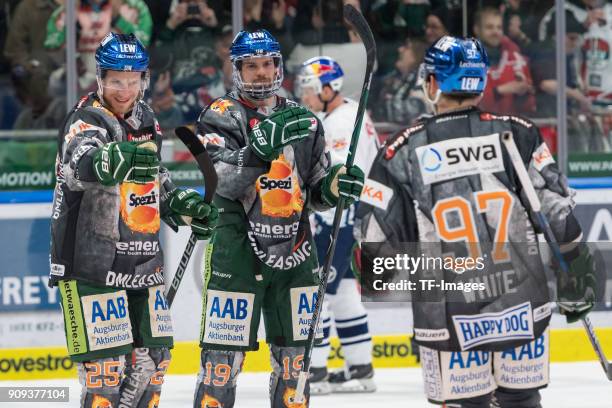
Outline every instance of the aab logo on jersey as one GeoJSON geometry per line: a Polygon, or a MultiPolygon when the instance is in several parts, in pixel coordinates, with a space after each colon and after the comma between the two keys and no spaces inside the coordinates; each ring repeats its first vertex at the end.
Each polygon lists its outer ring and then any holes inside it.
{"type": "Polygon", "coordinates": [[[475,174],[499,172],[504,170],[498,133],[486,136],[458,138],[421,146],[415,149],[419,163],[424,184],[429,184],[475,174]]]}
{"type": "Polygon", "coordinates": [[[144,184],[127,183],[122,183],[120,189],[121,211],[121,217],[130,230],[145,233],[156,233],[159,229],[160,225],[159,206],[159,185],[157,180],[153,182],[144,184]]]}
{"type": "Polygon", "coordinates": [[[148,288],[149,295],[148,296],[148,301],[151,332],[153,337],[173,336],[173,330],[172,320],[168,304],[162,292],[163,286],[157,286],[148,288]]]}
{"type": "Polygon", "coordinates": [[[297,212],[301,212],[303,206],[302,193],[293,172],[290,164],[281,153],[278,159],[273,161],[269,172],[259,177],[256,181],[256,190],[260,197],[262,204],[262,214],[274,217],[280,217],[287,218],[297,212]]]}
{"type": "MultiPolygon", "coordinates": [[[[307,339],[310,326],[317,299],[318,286],[314,286],[310,287],[300,287],[290,289],[290,295],[292,316],[293,336],[293,341],[303,340],[307,339]]],[[[321,326],[320,324],[317,329],[316,338],[320,338],[323,334],[321,326]]]]}
{"type": "Polygon", "coordinates": [[[82,307],[87,329],[88,344],[91,351],[110,348],[131,343],[133,340],[131,330],[131,325],[128,313],[128,301],[126,293],[123,289],[117,292],[85,296],[81,297],[82,307]]]}
{"type": "Polygon", "coordinates": [[[206,316],[204,324],[203,342],[208,343],[241,346],[248,346],[250,337],[250,326],[253,312],[254,294],[250,293],[236,292],[226,292],[209,289],[207,292],[206,311],[206,316]]]}

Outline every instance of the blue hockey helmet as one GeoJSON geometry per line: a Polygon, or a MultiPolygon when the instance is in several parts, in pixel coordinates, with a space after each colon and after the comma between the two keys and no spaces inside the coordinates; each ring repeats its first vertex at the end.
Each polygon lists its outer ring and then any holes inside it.
{"type": "Polygon", "coordinates": [[[489,62],[487,54],[483,46],[479,40],[472,38],[460,38],[449,36],[444,36],[435,42],[426,52],[421,69],[421,73],[425,83],[429,75],[434,75],[439,87],[439,91],[443,94],[468,95],[479,95],[485,90],[489,62]]]}
{"type": "Polygon", "coordinates": [[[330,57],[324,56],[318,56],[305,61],[302,65],[297,80],[297,88],[298,94],[304,88],[313,88],[317,94],[320,94],[324,86],[329,86],[334,92],[340,92],[343,82],[344,72],[338,63],[330,57]]]}
{"type": "Polygon", "coordinates": [[[253,32],[241,31],[235,37],[230,48],[230,59],[233,65],[233,81],[238,91],[254,99],[265,99],[273,95],[280,89],[283,79],[283,75],[282,56],[280,52],[280,45],[276,39],[265,29],[260,29],[253,32]],[[248,83],[243,81],[241,73],[242,64],[245,59],[252,58],[260,58],[263,57],[271,57],[274,61],[276,72],[274,79],[271,83],[248,83]]]}
{"type": "Polygon", "coordinates": [[[149,60],[148,54],[143,44],[138,40],[134,34],[125,35],[111,32],[104,37],[96,51],[95,57],[98,70],[102,71],[106,70],[146,72],[148,68],[149,60]]]}

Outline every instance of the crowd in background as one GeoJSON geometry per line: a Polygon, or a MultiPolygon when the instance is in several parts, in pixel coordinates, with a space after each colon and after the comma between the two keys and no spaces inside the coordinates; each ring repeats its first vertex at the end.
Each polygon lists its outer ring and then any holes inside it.
{"type": "MultiPolygon", "coordinates": [[[[342,19],[342,3],[350,3],[361,9],[371,25],[378,46],[378,58],[369,107],[375,122],[407,125],[428,111],[419,82],[418,67],[428,46],[445,34],[462,35],[464,31],[482,41],[488,53],[491,65],[481,108],[505,114],[521,114],[537,120],[555,148],[553,119],[556,115],[555,0],[467,0],[467,27],[463,27],[463,0],[244,0],[244,29],[266,28],[280,41],[285,62],[284,96],[294,94],[293,81],[301,62],[314,55],[326,54],[336,58],[346,71],[345,93],[358,98],[363,74],[365,54],[359,38],[342,19]]],[[[94,54],[97,45],[108,32],[133,33],[151,50],[151,85],[146,97],[156,112],[163,128],[168,129],[194,121],[203,107],[232,88],[232,80],[229,47],[233,38],[231,0],[79,0],[77,4],[77,62],[79,94],[97,89],[94,54]]],[[[0,13],[0,129],[53,129],[58,127],[66,111],[65,58],[65,17],[64,0],[3,0],[0,13]]],[[[611,151],[612,117],[612,61],[609,54],[612,41],[612,0],[567,0],[566,5],[567,95],[569,144],[572,152],[611,151]]]]}

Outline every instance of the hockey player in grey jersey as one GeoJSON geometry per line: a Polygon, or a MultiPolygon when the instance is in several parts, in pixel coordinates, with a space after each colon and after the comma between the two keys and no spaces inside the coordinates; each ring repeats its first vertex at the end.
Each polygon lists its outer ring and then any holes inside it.
{"type": "Polygon", "coordinates": [[[323,128],[317,118],[307,109],[277,95],[283,76],[282,59],[278,43],[265,29],[253,32],[242,31],[235,38],[230,50],[235,90],[211,103],[201,114],[197,124],[199,136],[206,145],[219,176],[215,202],[219,209],[219,226],[206,254],[203,313],[200,343],[202,349],[194,406],[218,406],[232,408],[235,398],[237,377],[241,370],[246,351],[257,349],[257,329],[263,312],[267,342],[270,346],[272,368],[269,389],[272,408],[308,406],[308,385],[305,402],[298,404],[293,401],[319,282],[317,256],[309,225],[309,211],[325,210],[335,206],[340,195],[346,196],[348,206],[360,195],[363,184],[363,173],[356,165],[346,169],[340,164],[332,166],[326,153],[323,128]]]}
{"type": "Polygon", "coordinates": [[[148,80],[148,54],[135,36],[109,33],[97,48],[98,91],[83,97],[67,117],[59,134],[51,230],[51,261],[50,284],[59,286],[69,355],[76,363],[82,388],[81,407],[158,407],[164,375],[169,365],[173,331],[171,317],[164,295],[163,257],[158,236],[161,218],[174,228],[185,223],[183,216],[192,217],[191,228],[199,239],[209,239],[215,220],[216,209],[204,203],[196,191],[175,189],[167,171],[159,164],[162,133],[152,110],[142,99],[148,80]]]}
{"type": "Polygon", "coordinates": [[[461,39],[445,36],[427,50],[423,69],[425,94],[435,107],[436,115],[404,130],[385,144],[371,168],[365,187],[379,199],[362,199],[358,213],[362,242],[385,242],[395,245],[401,242],[418,242],[423,252],[441,247],[445,257],[460,247],[468,257],[480,259],[485,267],[459,270],[455,263],[439,272],[418,270],[414,276],[415,282],[426,274],[455,282],[484,282],[485,289],[477,295],[459,291],[436,291],[437,300],[432,302],[428,291],[412,292],[415,339],[419,347],[426,392],[429,401],[451,407],[476,407],[535,408],[540,406],[539,389],[548,384],[548,324],[552,310],[539,251],[526,251],[525,243],[532,242],[538,231],[530,219],[529,207],[500,138],[502,132],[511,131],[543,205],[542,211],[548,218],[569,265],[572,279],[562,281],[558,305],[569,321],[577,320],[591,309],[594,279],[593,264],[579,225],[572,213],[574,205],[565,177],[560,173],[536,126],[521,117],[498,115],[481,111],[476,106],[484,89],[488,60],[482,45],[475,39],[461,39]],[[500,270],[493,280],[484,280],[491,272],[500,270]]]}

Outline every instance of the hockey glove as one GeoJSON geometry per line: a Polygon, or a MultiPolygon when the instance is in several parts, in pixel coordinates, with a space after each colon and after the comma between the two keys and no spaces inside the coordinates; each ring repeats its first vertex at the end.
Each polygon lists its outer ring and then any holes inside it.
{"type": "MultiPolygon", "coordinates": [[[[169,208],[177,215],[195,218],[203,218],[208,216],[211,211],[211,206],[205,203],[197,191],[190,189],[183,190],[178,188],[170,193],[169,192],[168,203],[169,208]]],[[[186,225],[186,223],[182,223],[181,225],[186,225]]]]}
{"type": "Polygon", "coordinates": [[[208,216],[203,218],[196,218],[192,219],[191,224],[191,230],[198,240],[207,240],[211,238],[218,222],[219,213],[215,205],[211,203],[210,208],[211,206],[210,212],[208,216]]]}
{"type": "Polygon", "coordinates": [[[322,185],[322,199],[329,205],[336,206],[339,196],[343,196],[345,199],[344,209],[348,208],[351,204],[359,199],[363,188],[365,176],[363,172],[359,167],[354,165],[347,169],[341,164],[337,164],[332,167],[327,175],[324,179],[322,185]]]}
{"type": "Polygon", "coordinates": [[[111,142],[98,149],[94,156],[93,163],[96,176],[100,183],[106,186],[112,186],[124,182],[130,182],[143,184],[154,181],[157,177],[159,170],[159,162],[156,145],[151,142],[111,142]]]}
{"type": "Polygon", "coordinates": [[[277,158],[280,151],[284,146],[297,142],[308,137],[316,128],[318,124],[314,114],[305,108],[300,106],[282,110],[271,115],[263,121],[254,126],[249,135],[250,145],[257,156],[266,161],[271,161],[277,158]]]}
{"type": "Polygon", "coordinates": [[[578,256],[568,263],[569,273],[565,274],[557,268],[559,276],[557,280],[558,298],[557,302],[561,313],[565,315],[568,323],[572,323],[577,321],[584,317],[593,307],[595,299],[595,294],[596,282],[594,261],[587,245],[580,244],[578,256]]]}

